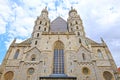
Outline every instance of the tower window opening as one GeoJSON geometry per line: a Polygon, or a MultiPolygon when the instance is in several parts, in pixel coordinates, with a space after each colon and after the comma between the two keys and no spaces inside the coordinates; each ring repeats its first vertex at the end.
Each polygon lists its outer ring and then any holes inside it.
{"type": "Polygon", "coordinates": [[[75,23],[78,24],[77,20],[75,23]]]}
{"type": "Polygon", "coordinates": [[[79,37],[79,43],[81,43],[81,39],[79,37]]]}
{"type": "Polygon", "coordinates": [[[78,33],[78,37],[80,35],[79,31],[78,33]]]}
{"type": "Polygon", "coordinates": [[[37,41],[35,41],[35,45],[37,45],[37,41]]]}
{"type": "Polygon", "coordinates": [[[45,24],[46,27],[47,23],[47,21],[45,24]]]}
{"type": "Polygon", "coordinates": [[[37,37],[39,37],[39,33],[37,33],[37,37]]]}
{"type": "Polygon", "coordinates": [[[76,26],[76,29],[78,29],[78,26],[76,26]]]}
{"type": "Polygon", "coordinates": [[[40,24],[42,24],[42,21],[40,21],[40,24]]]}
{"type": "Polygon", "coordinates": [[[44,31],[46,31],[46,28],[44,28],[44,31]]]}
{"type": "Polygon", "coordinates": [[[41,26],[40,25],[38,29],[40,30],[41,26]]]}

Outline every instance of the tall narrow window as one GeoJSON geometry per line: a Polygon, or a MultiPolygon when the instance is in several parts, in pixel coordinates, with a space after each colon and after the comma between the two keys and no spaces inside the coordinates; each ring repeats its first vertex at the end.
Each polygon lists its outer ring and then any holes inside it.
{"type": "Polygon", "coordinates": [[[79,43],[81,43],[81,39],[79,37],[79,43]]]}
{"type": "Polygon", "coordinates": [[[35,61],[36,59],[36,57],[34,53],[32,56],[31,54],[31,61],[35,61]]]}
{"type": "Polygon", "coordinates": [[[103,57],[102,53],[100,49],[98,49],[97,54],[98,54],[98,58],[103,58],[103,57]]]}
{"type": "Polygon", "coordinates": [[[14,59],[17,59],[19,54],[19,49],[18,49],[15,54],[14,57],[14,59]]]}
{"type": "Polygon", "coordinates": [[[37,45],[37,41],[35,41],[35,45],[37,45]]]}
{"type": "Polygon", "coordinates": [[[78,33],[78,37],[80,35],[79,31],[78,33]]]}
{"type": "Polygon", "coordinates": [[[85,55],[86,54],[82,53],[83,60],[85,60],[85,55]]]}
{"type": "Polygon", "coordinates": [[[46,27],[47,23],[47,21],[45,24],[46,27]]]}
{"type": "Polygon", "coordinates": [[[40,21],[40,24],[42,24],[42,21],[40,21]]]}
{"type": "Polygon", "coordinates": [[[78,24],[77,20],[76,23],[77,24],[78,24]]]}
{"type": "Polygon", "coordinates": [[[37,37],[39,37],[39,33],[37,33],[37,37]]]}
{"type": "Polygon", "coordinates": [[[76,26],[76,29],[78,29],[78,26],[76,26]]]}
{"type": "Polygon", "coordinates": [[[46,28],[44,28],[44,31],[46,31],[46,28]]]}
{"type": "Polygon", "coordinates": [[[61,41],[57,41],[56,43],[55,41],[54,48],[54,60],[53,73],[56,74],[64,74],[64,45],[61,41]]]}
{"type": "Polygon", "coordinates": [[[40,25],[38,29],[40,30],[41,26],[40,25]]]}

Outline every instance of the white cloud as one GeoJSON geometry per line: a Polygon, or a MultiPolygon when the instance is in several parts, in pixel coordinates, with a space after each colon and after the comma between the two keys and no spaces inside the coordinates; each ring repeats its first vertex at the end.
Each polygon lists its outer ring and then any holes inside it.
{"type": "Polygon", "coordinates": [[[3,20],[0,16],[0,34],[2,34],[6,32],[6,22],[4,21],[3,20]]]}
{"type": "Polygon", "coordinates": [[[14,39],[12,39],[10,38],[9,40],[4,42],[7,49],[8,49],[10,45],[14,39]]]}
{"type": "MultiPolygon", "coordinates": [[[[25,17],[21,19],[21,18],[18,19],[12,24],[11,25],[10,31],[12,31],[12,33],[13,34],[14,32],[14,36],[16,36],[17,38],[17,36],[21,37],[25,36],[23,37],[27,36],[25,37],[29,36],[32,31],[34,23],[34,19],[29,17],[25,17]]],[[[8,32],[10,33],[11,33],[11,32],[8,32]]]]}

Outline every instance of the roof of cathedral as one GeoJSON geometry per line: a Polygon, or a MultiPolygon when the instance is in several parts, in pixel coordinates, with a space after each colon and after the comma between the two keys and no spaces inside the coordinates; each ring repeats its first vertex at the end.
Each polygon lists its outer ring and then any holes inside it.
{"type": "Polygon", "coordinates": [[[31,38],[27,38],[29,39],[23,41],[20,43],[15,43],[15,41],[10,45],[13,46],[29,46],[31,42],[31,38]]]}
{"type": "Polygon", "coordinates": [[[40,53],[40,50],[36,47],[32,47],[34,48],[31,48],[28,50],[24,52],[27,53],[35,49],[39,51],[40,53]]]}
{"type": "Polygon", "coordinates": [[[103,46],[103,44],[99,43],[96,42],[86,37],[86,38],[88,42],[89,43],[93,46],[103,46]]]}
{"type": "Polygon", "coordinates": [[[59,16],[60,17],[58,17],[54,20],[51,22],[51,31],[54,32],[66,32],[67,30],[67,23],[64,19],[59,16]]]}

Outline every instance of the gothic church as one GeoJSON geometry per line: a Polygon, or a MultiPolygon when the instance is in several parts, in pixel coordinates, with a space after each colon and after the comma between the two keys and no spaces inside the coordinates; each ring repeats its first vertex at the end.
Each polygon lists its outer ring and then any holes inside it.
{"type": "Polygon", "coordinates": [[[106,44],[103,39],[101,39],[101,43],[98,43],[94,41],[87,37],[86,36],[82,22],[82,21],[79,15],[75,9],[71,8],[71,9],[68,14],[68,18],[66,22],[62,17],[58,17],[54,20],[51,22],[48,16],[48,12],[46,8],[41,11],[41,12],[40,16],[36,19],[31,37],[20,43],[16,43],[16,40],[13,41],[10,46],[2,63],[0,69],[0,80],[118,80],[117,68],[110,51],[109,50],[106,44]]]}

